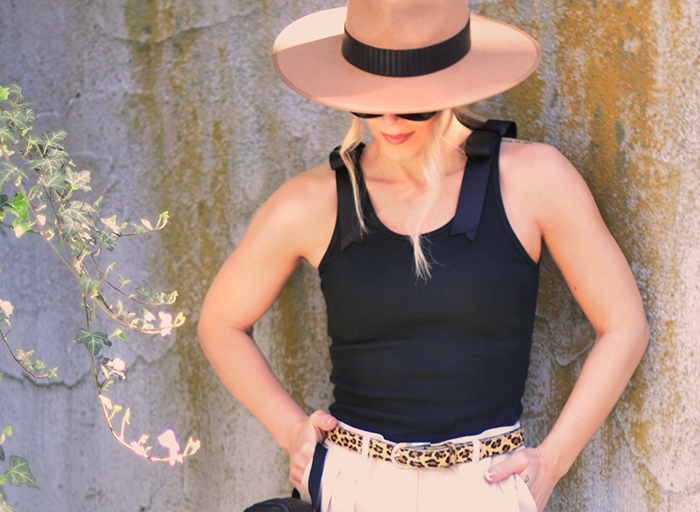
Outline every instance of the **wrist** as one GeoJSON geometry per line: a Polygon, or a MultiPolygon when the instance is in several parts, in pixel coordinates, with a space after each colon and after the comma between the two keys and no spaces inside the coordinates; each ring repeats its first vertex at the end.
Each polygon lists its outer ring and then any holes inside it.
{"type": "Polygon", "coordinates": [[[301,412],[301,414],[296,415],[284,423],[273,436],[278,445],[286,452],[290,453],[294,451],[300,436],[300,432],[308,419],[308,417],[305,413],[301,412]]]}
{"type": "Polygon", "coordinates": [[[557,480],[561,479],[568,471],[576,457],[567,457],[564,450],[545,439],[537,448],[537,450],[550,468],[557,480]]]}

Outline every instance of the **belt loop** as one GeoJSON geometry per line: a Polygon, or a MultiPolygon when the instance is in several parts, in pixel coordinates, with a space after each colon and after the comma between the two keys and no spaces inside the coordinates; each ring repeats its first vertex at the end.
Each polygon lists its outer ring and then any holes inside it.
{"type": "Polygon", "coordinates": [[[361,451],[361,455],[364,460],[367,460],[369,457],[369,449],[371,438],[371,437],[367,435],[363,435],[362,438],[361,451]]]}
{"type": "Polygon", "coordinates": [[[444,442],[445,446],[447,446],[448,450],[447,460],[448,468],[449,468],[453,467],[456,463],[457,462],[456,457],[457,452],[454,444],[450,442],[444,442]]]}
{"type": "Polygon", "coordinates": [[[473,445],[472,462],[479,462],[481,458],[481,444],[480,439],[476,438],[472,441],[473,445]]]}

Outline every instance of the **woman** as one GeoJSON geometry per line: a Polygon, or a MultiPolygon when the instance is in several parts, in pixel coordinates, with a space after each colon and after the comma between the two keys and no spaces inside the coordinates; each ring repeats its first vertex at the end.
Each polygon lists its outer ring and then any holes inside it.
{"type": "Polygon", "coordinates": [[[642,356],[649,336],[639,292],[624,257],[603,223],[585,183],[568,161],[552,147],[508,139],[509,126],[489,124],[473,133],[454,116],[465,112],[459,107],[515,86],[534,70],[540,59],[539,45],[516,28],[469,13],[466,0],[423,1],[351,0],[346,8],[311,14],[288,27],[275,42],[274,61],[278,73],[293,89],[316,102],[356,113],[342,149],[327,163],[290,179],[259,209],[240,244],[220,270],[205,300],[199,326],[201,346],[226,387],[269,431],[290,457],[290,481],[323,511],[396,510],[542,511],[555,485],[612,409],[642,356]],[[542,240],[546,245],[598,335],[573,391],[552,430],[540,446],[524,449],[518,422],[530,348],[542,240]],[[308,417],[280,385],[252,338],[253,325],[270,307],[302,257],[319,269],[328,312],[335,399],[329,414],[320,410],[308,417]],[[487,156],[465,155],[466,140],[468,148],[486,140],[487,156]],[[360,118],[364,118],[374,141],[363,148],[360,118]]]}

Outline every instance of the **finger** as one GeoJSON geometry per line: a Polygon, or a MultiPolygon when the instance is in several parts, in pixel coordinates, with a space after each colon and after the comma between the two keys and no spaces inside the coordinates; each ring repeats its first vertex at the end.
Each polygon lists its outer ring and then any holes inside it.
{"type": "Polygon", "coordinates": [[[486,480],[492,483],[498,482],[515,473],[519,473],[525,469],[527,465],[525,458],[516,453],[514,454],[504,461],[494,465],[485,472],[485,476],[486,480]]]}
{"type": "Polygon", "coordinates": [[[311,456],[301,455],[294,457],[290,465],[290,473],[289,478],[293,485],[298,488],[302,480],[305,471],[307,466],[311,460],[311,456]]]}
{"type": "Polygon", "coordinates": [[[333,429],[336,425],[337,421],[333,416],[321,410],[316,410],[310,417],[311,422],[314,426],[323,431],[329,431],[333,429]]]}
{"type": "Polygon", "coordinates": [[[301,482],[302,482],[304,473],[311,462],[314,454],[316,444],[305,444],[298,453],[291,458],[290,463],[290,471],[289,478],[293,485],[299,490],[301,482]]]}
{"type": "Polygon", "coordinates": [[[298,476],[290,473],[290,475],[289,479],[293,486],[299,491],[301,490],[301,477],[298,476]]]}

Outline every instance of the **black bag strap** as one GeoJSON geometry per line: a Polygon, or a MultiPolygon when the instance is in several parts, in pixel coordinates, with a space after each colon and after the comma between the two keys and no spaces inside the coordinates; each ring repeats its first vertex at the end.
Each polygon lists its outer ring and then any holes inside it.
{"type": "Polygon", "coordinates": [[[463,179],[459,196],[457,210],[452,224],[451,235],[463,234],[473,242],[476,238],[480,222],[489,177],[492,172],[498,172],[498,159],[502,137],[517,138],[517,128],[515,123],[509,121],[489,120],[481,126],[473,131],[465,143],[465,152],[467,156],[463,179]]]}
{"type": "MultiPolygon", "coordinates": [[[[338,203],[338,214],[340,227],[341,245],[341,252],[353,243],[364,244],[364,237],[356,211],[354,201],[354,197],[348,169],[342,159],[340,152],[340,147],[336,147],[330,155],[329,159],[331,167],[336,173],[336,183],[338,203]]],[[[362,151],[364,148],[364,144],[360,143],[352,154],[353,162],[357,165],[362,151]]],[[[360,195],[364,202],[365,192],[361,177],[358,177],[358,185],[360,188],[360,195]]]]}
{"type": "Polygon", "coordinates": [[[317,443],[314,453],[308,484],[309,493],[312,499],[313,508],[317,511],[321,510],[320,496],[321,494],[321,482],[325,460],[327,453],[327,448],[320,443],[317,443]]]}

